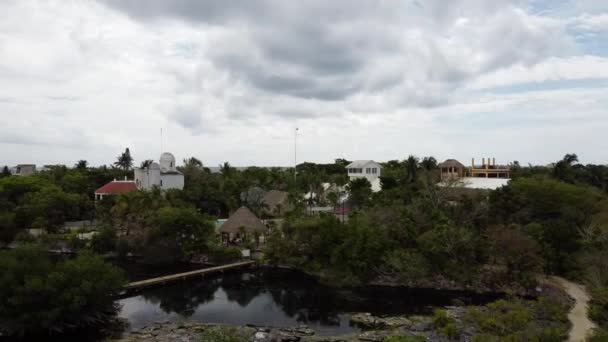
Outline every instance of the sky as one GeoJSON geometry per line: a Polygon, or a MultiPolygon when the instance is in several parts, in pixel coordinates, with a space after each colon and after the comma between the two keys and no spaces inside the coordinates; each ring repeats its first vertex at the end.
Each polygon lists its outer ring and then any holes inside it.
{"type": "Polygon", "coordinates": [[[194,156],[210,167],[228,160],[232,165],[293,166],[295,131],[297,126],[297,161],[330,162],[335,158],[384,160],[433,155],[439,160],[453,157],[468,165],[471,158],[494,157],[498,163],[544,164],[561,159],[565,153],[577,153],[582,163],[608,163],[608,0],[536,0],[522,1],[452,0],[331,0],[282,1],[228,0],[0,0],[0,164],[34,163],[71,165],[84,158],[92,165],[111,164],[127,146],[137,163],[146,159],[158,159],[162,150],[172,152],[178,160],[194,156]]]}

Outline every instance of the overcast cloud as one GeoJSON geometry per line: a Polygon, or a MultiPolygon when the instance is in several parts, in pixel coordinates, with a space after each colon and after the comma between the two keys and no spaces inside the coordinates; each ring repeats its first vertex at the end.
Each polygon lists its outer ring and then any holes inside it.
{"type": "Polygon", "coordinates": [[[85,158],[93,165],[110,164],[127,145],[137,161],[158,158],[161,152],[160,129],[164,132],[163,146],[179,159],[195,156],[211,167],[227,160],[234,165],[292,165],[294,130],[298,126],[298,160],[328,162],[335,158],[388,160],[405,158],[410,154],[461,159],[495,157],[499,162],[545,163],[559,159],[566,153],[578,153],[582,162],[607,163],[608,152],[608,2],[587,0],[541,1],[431,0],[397,1],[309,0],[305,1],[93,0],[5,0],[0,3],[0,164],[33,163],[72,163],[85,158]]]}

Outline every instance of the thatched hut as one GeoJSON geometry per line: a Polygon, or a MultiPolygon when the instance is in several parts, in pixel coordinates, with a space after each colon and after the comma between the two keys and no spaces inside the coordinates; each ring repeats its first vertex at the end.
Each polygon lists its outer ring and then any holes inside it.
{"type": "Polygon", "coordinates": [[[254,214],[246,207],[243,206],[233,213],[223,225],[218,229],[222,236],[222,241],[229,242],[240,241],[244,241],[247,235],[265,236],[268,229],[266,225],[254,214]]]}
{"type": "Polygon", "coordinates": [[[458,179],[464,177],[466,174],[466,168],[463,164],[458,161],[454,159],[448,159],[443,162],[438,164],[441,171],[441,178],[443,181],[448,180],[458,179]]]}

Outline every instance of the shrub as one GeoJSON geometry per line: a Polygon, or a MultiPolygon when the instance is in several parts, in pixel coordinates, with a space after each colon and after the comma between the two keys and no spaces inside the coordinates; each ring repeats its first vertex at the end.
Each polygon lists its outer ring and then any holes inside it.
{"type": "Polygon", "coordinates": [[[209,257],[210,261],[218,263],[223,263],[235,261],[239,260],[243,257],[239,248],[233,247],[218,246],[211,249],[209,253],[209,257]]]}
{"type": "Polygon", "coordinates": [[[444,327],[450,323],[451,323],[451,319],[447,316],[447,311],[442,309],[435,309],[433,312],[433,323],[434,323],[436,327],[440,328],[444,327]]]}
{"type": "Polygon", "coordinates": [[[532,338],[535,340],[545,342],[559,342],[567,340],[569,331],[566,327],[550,327],[539,330],[541,331],[537,333],[532,338]]]}
{"type": "Polygon", "coordinates": [[[391,252],[386,256],[384,261],[389,268],[396,272],[399,278],[403,281],[407,281],[419,279],[428,276],[430,268],[428,261],[419,253],[415,251],[398,249],[391,252]]]}
{"type": "Polygon", "coordinates": [[[439,329],[440,334],[445,337],[451,340],[455,340],[459,338],[461,333],[460,329],[454,322],[450,322],[443,327],[439,329]]]}
{"type": "Polygon", "coordinates": [[[204,331],[201,338],[201,342],[245,342],[249,339],[246,335],[241,332],[239,332],[236,328],[223,326],[216,326],[208,329],[204,331]]]}
{"type": "Polygon", "coordinates": [[[525,301],[520,299],[500,300],[487,305],[485,309],[469,308],[466,317],[467,324],[475,327],[478,333],[473,340],[474,342],[491,341],[523,341],[556,342],[566,340],[569,329],[567,317],[568,305],[547,297],[542,297],[535,301],[525,301]]]}
{"type": "Polygon", "coordinates": [[[590,318],[594,321],[600,325],[608,326],[608,286],[603,288],[598,288],[591,291],[592,299],[590,303],[590,318]]]}
{"type": "Polygon", "coordinates": [[[608,330],[601,328],[597,328],[593,331],[593,335],[589,338],[588,339],[589,342],[603,342],[608,341],[608,330]]]}
{"type": "Polygon", "coordinates": [[[537,319],[541,319],[562,322],[568,322],[567,313],[569,309],[567,304],[558,301],[545,296],[538,298],[538,299],[534,305],[534,313],[537,319]]]}

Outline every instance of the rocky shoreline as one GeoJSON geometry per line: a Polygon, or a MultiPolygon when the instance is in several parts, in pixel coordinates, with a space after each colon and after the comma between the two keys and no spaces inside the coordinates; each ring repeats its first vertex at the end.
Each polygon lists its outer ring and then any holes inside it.
{"type": "MultiPolygon", "coordinates": [[[[215,324],[187,322],[182,323],[166,322],[158,322],[127,334],[120,342],[147,342],[151,341],[166,342],[172,341],[185,342],[202,342],[205,331],[218,327],[225,327],[235,330],[239,336],[243,336],[243,341],[260,342],[381,342],[391,336],[421,336],[427,341],[449,341],[438,334],[431,317],[423,316],[395,316],[385,317],[375,316],[368,313],[352,313],[351,318],[351,323],[361,328],[361,332],[338,336],[321,336],[313,329],[305,325],[293,327],[234,326],[215,324]]],[[[466,309],[462,307],[447,307],[448,311],[452,317],[460,316],[466,309]]]]}
{"type": "Polygon", "coordinates": [[[336,280],[323,273],[309,271],[305,269],[287,265],[270,265],[266,264],[259,267],[269,269],[290,270],[300,272],[310,277],[327,286],[336,288],[349,287],[355,288],[368,286],[389,287],[402,287],[416,289],[422,289],[446,291],[460,291],[481,294],[486,294],[503,295],[507,294],[533,298],[537,297],[546,290],[546,284],[541,281],[535,287],[527,288],[515,281],[507,281],[498,276],[487,269],[480,270],[480,277],[476,281],[470,282],[463,282],[454,280],[440,274],[424,278],[413,280],[403,280],[392,276],[382,275],[364,284],[337,284],[336,280]]]}

